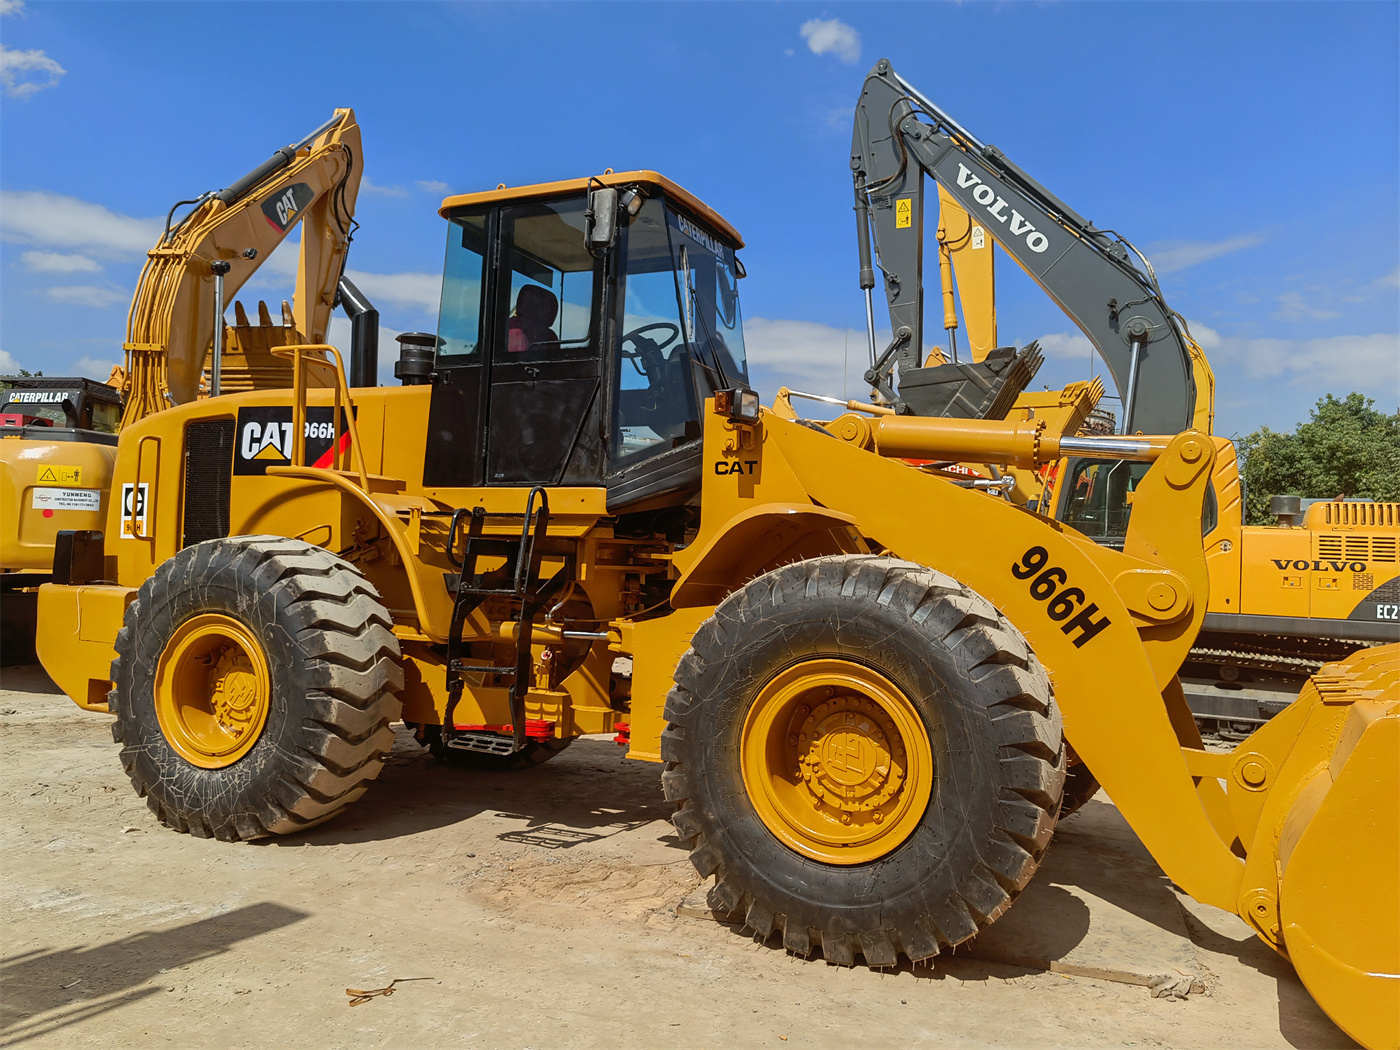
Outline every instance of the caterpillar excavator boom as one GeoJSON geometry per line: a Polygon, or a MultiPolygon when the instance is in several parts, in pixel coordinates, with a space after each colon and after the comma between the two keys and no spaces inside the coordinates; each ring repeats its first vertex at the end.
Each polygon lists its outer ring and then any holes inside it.
{"type": "MultiPolygon", "coordinates": [[[[173,405],[194,401],[200,394],[291,387],[292,366],[272,350],[290,344],[322,341],[337,298],[351,315],[356,378],[373,377],[377,314],[343,275],[362,165],[359,130],[352,109],[338,109],[326,123],[223,189],[172,206],[159,241],[149,252],[129,311],[125,368],[113,369],[117,391],[82,380],[41,380],[48,390],[13,395],[17,408],[46,404],[49,420],[7,411],[0,449],[0,581],[5,593],[5,650],[18,655],[27,651],[34,634],[34,588],[49,579],[60,534],[99,534],[105,526],[118,439],[115,432],[173,405]],[[293,305],[283,304],[281,324],[275,324],[264,303],[258,303],[260,323],[251,325],[241,304],[234,302],[236,323],[227,326],[222,318],[229,300],[298,224],[303,229],[293,305]]],[[[122,495],[132,509],[144,498],[133,488],[122,495]]],[[[325,383],[321,373],[313,369],[310,385],[325,383]]]]}
{"type": "MultiPolygon", "coordinates": [[[[268,160],[226,188],[177,203],[170,211],[160,240],[150,251],[130,307],[126,351],[124,426],[196,397],[211,348],[219,365],[226,340],[222,315],[229,300],[296,226],[303,226],[295,296],[284,326],[298,333],[284,342],[323,342],[342,276],[354,224],[353,216],[362,168],[360,134],[352,109],[337,109],[332,118],[295,144],[277,150],[268,160]],[[177,221],[176,209],[191,206],[177,221]]],[[[282,376],[273,368],[274,382],[250,381],[247,388],[290,385],[290,365],[282,376]]],[[[266,371],[271,359],[248,362],[250,371],[266,371]]],[[[266,357],[265,349],[244,347],[256,358],[266,357]]]]}

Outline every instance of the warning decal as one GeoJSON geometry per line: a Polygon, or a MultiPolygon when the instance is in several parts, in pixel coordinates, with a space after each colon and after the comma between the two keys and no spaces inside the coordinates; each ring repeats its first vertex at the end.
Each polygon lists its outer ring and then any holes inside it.
{"type": "Polygon", "coordinates": [[[81,486],[81,467],[60,465],[40,464],[38,468],[37,482],[41,485],[81,486]]]}
{"type": "Polygon", "coordinates": [[[985,247],[985,232],[983,226],[974,225],[971,229],[971,249],[981,249],[985,247]]]}
{"type": "Polygon", "coordinates": [[[896,228],[911,228],[912,224],[912,198],[900,198],[895,201],[896,207],[896,228]]]}
{"type": "Polygon", "coordinates": [[[101,510],[101,490],[75,488],[35,488],[33,492],[32,509],[47,511],[63,510],[95,512],[101,510]]]}

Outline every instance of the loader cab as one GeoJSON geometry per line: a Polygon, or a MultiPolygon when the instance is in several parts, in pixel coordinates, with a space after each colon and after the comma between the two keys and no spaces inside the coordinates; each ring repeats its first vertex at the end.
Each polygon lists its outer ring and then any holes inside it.
{"type": "Polygon", "coordinates": [[[742,270],[734,255],[743,240],[725,221],[686,191],[653,172],[629,173],[449,198],[440,209],[448,227],[424,480],[426,487],[561,485],[606,487],[610,512],[685,494],[700,487],[701,406],[714,391],[748,383],[737,283],[742,270]],[[616,188],[616,233],[607,244],[592,243],[594,189],[616,188]]]}

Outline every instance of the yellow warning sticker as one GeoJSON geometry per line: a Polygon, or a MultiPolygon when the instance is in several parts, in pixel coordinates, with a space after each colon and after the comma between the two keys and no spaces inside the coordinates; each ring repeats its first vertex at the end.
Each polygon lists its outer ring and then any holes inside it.
{"type": "Polygon", "coordinates": [[[896,200],[896,228],[912,228],[912,198],[901,198],[896,200]]]}
{"type": "Polygon", "coordinates": [[[38,473],[37,482],[42,485],[62,485],[81,486],[81,467],[77,466],[51,465],[44,464],[38,467],[38,473]]]}

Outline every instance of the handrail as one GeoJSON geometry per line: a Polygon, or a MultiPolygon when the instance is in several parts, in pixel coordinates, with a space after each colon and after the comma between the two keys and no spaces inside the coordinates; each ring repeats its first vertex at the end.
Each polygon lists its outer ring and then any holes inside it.
{"type": "Polygon", "coordinates": [[[273,355],[291,358],[293,366],[293,445],[291,458],[292,464],[301,465],[305,458],[306,399],[305,365],[310,364],[331,369],[334,373],[333,436],[331,449],[333,469],[342,470],[340,443],[340,426],[343,396],[347,432],[351,438],[346,462],[357,461],[360,487],[368,493],[369,485],[368,476],[341,355],[336,348],[327,344],[296,344],[287,346],[270,348],[273,355]],[[329,352],[332,358],[309,356],[314,352],[329,352]]]}

